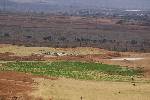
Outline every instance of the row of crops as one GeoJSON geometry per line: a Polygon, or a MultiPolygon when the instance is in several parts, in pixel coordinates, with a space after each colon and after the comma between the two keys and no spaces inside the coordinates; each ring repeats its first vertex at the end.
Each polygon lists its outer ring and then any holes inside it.
{"type": "Polygon", "coordinates": [[[3,63],[0,68],[1,71],[15,71],[20,72],[31,73],[37,75],[55,77],[62,77],[78,79],[89,80],[105,80],[110,81],[108,80],[115,81],[129,81],[131,80],[131,76],[135,76],[134,77],[138,76],[142,74],[142,71],[138,69],[132,69],[127,67],[123,67],[114,65],[101,64],[97,63],[81,62],[75,62],[62,61],[58,62],[13,62],[3,63]]]}

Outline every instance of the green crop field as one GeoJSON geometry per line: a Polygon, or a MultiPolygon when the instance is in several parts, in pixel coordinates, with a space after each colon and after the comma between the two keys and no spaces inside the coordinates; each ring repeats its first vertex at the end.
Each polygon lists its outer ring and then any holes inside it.
{"type": "Polygon", "coordinates": [[[15,71],[20,72],[31,73],[35,75],[49,76],[52,77],[61,77],[78,79],[89,80],[97,80],[114,81],[131,81],[131,76],[135,77],[141,75],[142,73],[143,72],[139,69],[132,69],[127,67],[123,67],[114,65],[110,65],[97,63],[81,62],[72,62],[62,61],[60,62],[12,62],[2,63],[0,69],[2,71],[15,71]]]}

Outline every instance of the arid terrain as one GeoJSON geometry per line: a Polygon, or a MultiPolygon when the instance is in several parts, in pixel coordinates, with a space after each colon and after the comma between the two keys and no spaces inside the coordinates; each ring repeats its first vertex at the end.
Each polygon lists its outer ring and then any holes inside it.
{"type": "MultiPolygon", "coordinates": [[[[114,16],[105,14],[105,16],[101,15],[101,17],[97,16],[87,16],[60,14],[29,13],[5,12],[0,12],[0,100],[134,100],[150,100],[150,33],[150,29],[148,19],[150,15],[148,11],[136,12],[132,13],[127,11],[119,12],[122,10],[115,10],[112,12],[118,11],[119,14],[124,14],[122,17],[118,15],[114,16]],[[142,13],[144,15],[138,15],[138,13],[142,13]]],[[[108,8],[106,11],[111,12],[108,8]]]]}
{"type": "Polygon", "coordinates": [[[100,81],[84,80],[61,77],[49,77],[38,75],[27,74],[18,72],[6,71],[1,71],[0,74],[0,100],[101,100],[99,99],[108,100],[133,100],[131,99],[140,100],[150,100],[150,90],[149,92],[150,84],[149,85],[150,71],[149,64],[150,58],[150,54],[148,53],[125,52],[116,52],[108,51],[103,49],[95,48],[82,47],[78,48],[63,48],[41,47],[28,47],[11,45],[5,44],[0,44],[0,55],[1,63],[0,67],[4,67],[3,64],[10,62],[21,62],[19,61],[27,62],[25,61],[31,62],[35,62],[40,61],[44,62],[63,61],[79,61],[96,62],[106,64],[114,65],[118,65],[131,67],[140,67],[143,71],[143,76],[140,76],[139,81],[135,82],[131,81],[126,82],[100,81]],[[144,58],[139,60],[127,60],[127,58],[144,58]],[[123,58],[123,60],[112,60],[116,58],[123,58]]]}
{"type": "Polygon", "coordinates": [[[150,100],[150,0],[0,0],[0,100],[150,100]]]}
{"type": "Polygon", "coordinates": [[[0,99],[3,100],[81,100],[81,98],[83,98],[82,100],[97,100],[101,99],[106,100],[130,100],[134,99],[139,100],[149,100],[150,96],[150,92],[149,90],[150,86],[149,83],[136,83],[136,86],[133,86],[132,83],[126,82],[111,82],[99,81],[101,82],[93,81],[85,81],[70,79],[62,78],[56,79],[44,78],[30,75],[26,74],[12,72],[8,73],[0,73],[1,74],[0,83],[0,99]]]}

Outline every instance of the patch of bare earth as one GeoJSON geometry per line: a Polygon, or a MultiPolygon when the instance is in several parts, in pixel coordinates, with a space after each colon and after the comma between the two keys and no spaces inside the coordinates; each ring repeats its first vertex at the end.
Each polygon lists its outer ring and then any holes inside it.
{"type": "Polygon", "coordinates": [[[34,77],[28,74],[21,73],[11,72],[0,72],[0,100],[34,100],[34,99],[38,100],[40,98],[36,98],[32,96],[28,96],[30,95],[28,94],[34,90],[33,85],[34,82],[32,78],[34,77]]]}

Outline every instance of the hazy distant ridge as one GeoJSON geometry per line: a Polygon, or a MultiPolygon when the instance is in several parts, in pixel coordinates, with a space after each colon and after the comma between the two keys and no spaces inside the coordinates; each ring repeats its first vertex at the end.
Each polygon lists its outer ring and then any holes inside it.
{"type": "Polygon", "coordinates": [[[63,10],[68,10],[72,8],[73,9],[81,9],[94,8],[96,9],[104,7],[109,8],[116,8],[133,9],[140,9],[138,10],[146,9],[150,9],[150,0],[0,0],[0,8],[3,9],[5,4],[6,8],[7,9],[16,10],[28,10],[43,11],[56,10],[60,10],[65,9],[63,10]]]}

